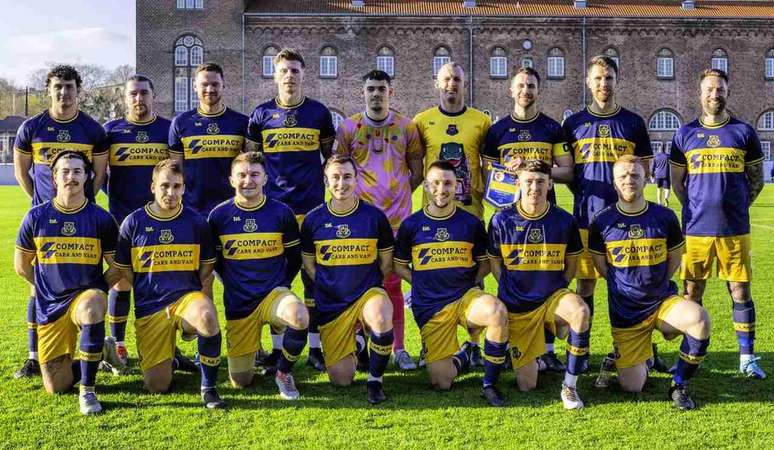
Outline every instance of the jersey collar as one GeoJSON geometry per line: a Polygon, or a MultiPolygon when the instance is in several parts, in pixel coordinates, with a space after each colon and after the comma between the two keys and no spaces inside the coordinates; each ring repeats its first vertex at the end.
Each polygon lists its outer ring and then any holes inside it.
{"type": "Polygon", "coordinates": [[[126,122],[127,122],[133,125],[147,125],[151,124],[155,122],[158,116],[154,113],[152,118],[147,121],[143,122],[136,122],[131,120],[127,117],[125,118],[126,122]]]}
{"type": "Polygon", "coordinates": [[[516,204],[516,207],[519,214],[526,219],[531,220],[538,220],[546,216],[550,208],[550,203],[548,203],[543,211],[535,215],[531,215],[527,213],[523,210],[519,200],[516,204]]]}
{"type": "Polygon", "coordinates": [[[618,212],[626,216],[634,217],[639,216],[645,213],[648,209],[650,202],[646,202],[645,206],[642,210],[632,213],[626,212],[621,209],[617,202],[616,203],[616,208],[618,212]]]}
{"type": "Polygon", "coordinates": [[[463,107],[459,112],[455,112],[455,113],[445,111],[441,106],[437,106],[440,113],[446,116],[451,117],[455,117],[463,115],[466,111],[467,110],[467,106],[463,106],[463,107]]]}
{"type": "Polygon", "coordinates": [[[163,221],[170,221],[175,219],[180,216],[183,209],[183,205],[179,204],[176,212],[172,216],[168,217],[160,217],[156,215],[151,211],[150,206],[153,202],[149,202],[149,203],[145,205],[144,209],[147,215],[156,220],[163,221]]]}
{"type": "Polygon", "coordinates": [[[509,114],[513,122],[517,123],[522,124],[530,123],[536,120],[540,114],[540,112],[536,112],[536,114],[532,117],[528,119],[522,120],[515,117],[513,113],[509,114]]]}
{"type": "Polygon", "coordinates": [[[593,116],[603,118],[608,118],[613,116],[617,114],[621,111],[621,106],[617,105],[615,110],[612,112],[608,114],[602,114],[594,113],[589,106],[586,108],[587,112],[593,116]]]}
{"type": "Polygon", "coordinates": [[[267,200],[267,198],[265,194],[264,194],[259,202],[256,206],[250,207],[243,206],[238,203],[236,199],[235,197],[234,199],[234,205],[239,209],[245,211],[255,211],[263,207],[267,200]]]}
{"type": "Polygon", "coordinates": [[[430,213],[427,205],[423,208],[423,212],[426,216],[427,217],[433,220],[439,220],[437,221],[445,220],[452,216],[456,211],[456,204],[452,207],[452,211],[448,214],[444,216],[436,216],[430,213]]]}
{"type": "Polygon", "coordinates": [[[730,114],[724,121],[718,124],[714,125],[710,125],[706,124],[703,122],[701,117],[698,119],[701,126],[706,129],[717,129],[722,127],[729,123],[731,119],[731,118],[730,114]]]}
{"type": "Polygon", "coordinates": [[[84,199],[84,202],[80,205],[72,209],[68,209],[57,203],[55,199],[52,199],[52,204],[56,210],[62,213],[67,214],[74,214],[84,209],[88,203],[88,199],[84,199]]]}
{"type": "Polygon", "coordinates": [[[332,207],[331,201],[327,202],[326,205],[327,208],[332,215],[339,217],[345,217],[351,215],[358,208],[360,203],[360,199],[358,198],[357,197],[355,203],[351,209],[343,213],[339,213],[334,211],[332,207]]]}
{"type": "Polygon", "coordinates": [[[224,105],[222,110],[216,113],[211,113],[213,114],[203,112],[201,108],[197,106],[197,113],[202,116],[205,117],[216,117],[220,116],[225,113],[226,109],[227,109],[225,105],[224,105]]]}
{"type": "Polygon", "coordinates": [[[50,118],[55,122],[63,124],[68,123],[75,121],[78,117],[80,113],[80,110],[76,110],[76,113],[70,118],[62,120],[54,118],[52,114],[51,116],[50,110],[47,110],[47,113],[50,118]]]}
{"type": "Polygon", "coordinates": [[[305,101],[306,97],[304,96],[303,95],[299,102],[293,105],[287,105],[282,103],[279,99],[279,97],[275,97],[275,103],[276,103],[278,107],[285,109],[291,109],[296,108],[302,105],[305,101]]]}

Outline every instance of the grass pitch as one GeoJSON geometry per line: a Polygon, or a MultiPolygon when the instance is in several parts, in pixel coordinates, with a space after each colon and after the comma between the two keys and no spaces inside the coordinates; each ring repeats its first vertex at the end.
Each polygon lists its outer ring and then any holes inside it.
{"type": "MultiPolygon", "coordinates": [[[[431,392],[426,372],[399,373],[391,365],[384,379],[388,402],[375,408],[365,402],[365,376],[359,373],[351,388],[330,387],[326,377],[299,363],[295,376],[303,399],[290,403],[279,398],[272,378],[258,378],[252,389],[236,390],[228,385],[225,358],[221,366],[219,390],[231,407],[223,411],[205,411],[198,396],[199,375],[176,374],[171,394],[152,395],[145,392],[136,359],[132,318],[127,331],[127,341],[133,360],[130,374],[119,378],[100,372],[96,388],[106,413],[96,417],[81,417],[75,394],[51,396],[43,392],[40,379],[14,381],[12,374],[27,357],[25,310],[28,287],[13,271],[12,257],[16,233],[29,202],[17,186],[4,186],[0,188],[0,245],[3,249],[0,270],[0,448],[244,448],[464,448],[699,448],[706,447],[771,448],[774,435],[774,296],[769,288],[774,284],[774,189],[767,187],[752,209],[752,230],[754,275],[752,289],[757,308],[757,352],[771,378],[762,381],[744,379],[737,374],[737,347],[731,320],[731,302],[724,285],[717,279],[709,281],[705,301],[713,319],[713,333],[708,356],[690,387],[700,409],[684,414],[673,409],[666,396],[670,377],[656,374],[649,380],[643,395],[624,394],[615,386],[600,392],[592,385],[602,357],[612,347],[603,282],[598,284],[596,295],[596,315],[591,338],[591,373],[579,379],[579,392],[587,407],[579,412],[564,411],[559,398],[561,375],[542,376],[536,392],[518,393],[513,373],[504,373],[500,385],[508,400],[508,408],[492,409],[479,396],[481,372],[471,372],[460,376],[451,392],[431,392]]],[[[406,332],[407,348],[415,357],[419,352],[419,332],[407,310],[406,332]]],[[[670,364],[676,357],[680,339],[667,343],[657,333],[656,342],[670,364]]],[[[564,187],[559,187],[559,203],[565,208],[571,207],[571,197],[564,187]]],[[[486,283],[487,291],[496,293],[496,283],[490,275],[486,283]]],[[[180,345],[187,354],[195,352],[194,344],[180,345]]],[[[216,304],[220,305],[221,287],[216,283],[216,304]]],[[[557,351],[563,355],[564,343],[557,340],[557,351]]],[[[647,198],[656,198],[651,185],[647,198]]]]}

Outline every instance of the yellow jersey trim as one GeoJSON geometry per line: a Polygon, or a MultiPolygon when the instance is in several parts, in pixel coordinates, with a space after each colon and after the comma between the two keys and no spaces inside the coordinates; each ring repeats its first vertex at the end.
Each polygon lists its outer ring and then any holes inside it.
{"type": "Polygon", "coordinates": [[[50,118],[54,121],[62,124],[69,123],[75,121],[78,117],[80,113],[80,110],[77,110],[74,116],[70,118],[62,120],[58,119],[57,119],[51,114],[50,110],[46,110],[50,118]]]}
{"type": "Polygon", "coordinates": [[[436,216],[430,213],[428,208],[429,204],[423,207],[423,212],[425,216],[433,220],[442,221],[440,220],[445,220],[452,216],[456,211],[456,204],[454,204],[452,209],[450,213],[444,216],[436,216]]]}
{"type": "Polygon", "coordinates": [[[586,108],[589,114],[596,117],[603,118],[608,118],[613,116],[619,113],[621,109],[621,105],[616,105],[616,109],[611,113],[607,114],[603,114],[595,113],[591,110],[590,106],[586,108]]]}
{"type": "Polygon", "coordinates": [[[285,109],[292,109],[296,108],[300,106],[305,102],[306,98],[305,96],[302,96],[301,100],[297,103],[293,105],[288,105],[284,104],[280,101],[279,96],[275,97],[275,103],[276,103],[278,107],[285,109]]]}
{"type": "Polygon", "coordinates": [[[647,201],[646,204],[644,208],[639,211],[632,213],[627,212],[622,210],[619,205],[620,204],[616,203],[616,208],[618,212],[626,216],[633,217],[639,216],[643,214],[648,210],[649,204],[647,201]]]}
{"type": "Polygon", "coordinates": [[[176,212],[172,216],[168,217],[161,217],[155,214],[151,211],[150,207],[153,202],[149,202],[149,203],[145,205],[144,209],[147,214],[154,219],[161,221],[170,221],[176,219],[181,213],[183,209],[183,205],[179,204],[176,212]]]}
{"type": "Polygon", "coordinates": [[[222,115],[226,111],[226,107],[227,106],[223,105],[223,109],[221,111],[214,113],[207,113],[203,111],[200,107],[197,107],[197,113],[205,117],[217,117],[222,115]]]}
{"type": "Polygon", "coordinates": [[[135,125],[148,125],[154,123],[158,117],[155,113],[154,113],[152,118],[149,120],[145,122],[139,122],[133,121],[127,117],[125,117],[125,120],[129,123],[135,125]]]}
{"type": "Polygon", "coordinates": [[[326,206],[330,213],[337,217],[345,217],[350,215],[358,208],[360,201],[357,197],[354,206],[350,209],[345,212],[341,213],[335,212],[332,206],[332,201],[326,202],[326,206]]]}
{"type": "Polygon", "coordinates": [[[703,128],[708,129],[715,129],[720,128],[724,126],[730,122],[731,118],[730,114],[724,121],[716,125],[711,125],[707,124],[703,121],[701,117],[699,118],[699,122],[703,128]]]}
{"type": "Polygon", "coordinates": [[[550,203],[547,203],[545,209],[541,212],[535,215],[531,215],[524,211],[519,201],[516,205],[518,213],[528,220],[538,220],[546,216],[550,207],[550,203]]]}
{"type": "Polygon", "coordinates": [[[88,203],[88,199],[84,199],[84,202],[80,205],[74,208],[70,209],[66,208],[58,203],[56,199],[52,199],[52,204],[57,211],[67,214],[73,214],[78,212],[84,209],[88,203]]]}
{"type": "Polygon", "coordinates": [[[261,199],[257,205],[253,207],[249,207],[240,205],[238,201],[235,198],[234,202],[235,206],[239,209],[245,211],[255,211],[261,208],[266,203],[267,199],[266,195],[262,195],[261,199]]]}

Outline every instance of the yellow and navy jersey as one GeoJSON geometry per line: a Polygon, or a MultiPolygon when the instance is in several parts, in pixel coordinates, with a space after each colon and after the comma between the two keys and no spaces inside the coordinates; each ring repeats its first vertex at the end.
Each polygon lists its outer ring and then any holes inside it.
{"type": "Polygon", "coordinates": [[[184,163],[186,191],[183,199],[184,205],[191,207],[206,218],[213,207],[233,196],[233,188],[229,185],[230,166],[233,159],[244,150],[247,116],[225,107],[221,113],[208,114],[196,109],[180,114],[173,119],[169,131],[169,150],[171,154],[182,155],[184,163]]]}
{"type": "Polygon", "coordinates": [[[652,172],[655,179],[670,179],[670,174],[668,161],[669,159],[669,155],[662,151],[658,151],[654,156],[652,172]]]}
{"type": "Polygon", "coordinates": [[[218,259],[215,270],[219,274],[224,287],[224,300],[226,319],[231,320],[240,319],[248,316],[273,289],[280,286],[289,287],[286,280],[287,261],[284,254],[286,248],[300,245],[298,225],[294,215],[290,208],[280,202],[264,196],[259,204],[250,208],[241,206],[232,198],[220,204],[211,212],[208,220],[218,259]]]}
{"type": "Polygon", "coordinates": [[[395,261],[410,265],[412,270],[411,296],[412,300],[412,312],[420,328],[445,306],[459,299],[470,289],[474,287],[478,262],[487,258],[486,254],[487,238],[483,223],[476,217],[466,211],[455,207],[454,211],[443,217],[432,216],[426,208],[413,214],[403,221],[398,231],[395,247],[395,261]]]}
{"type": "Polygon", "coordinates": [[[575,167],[572,189],[574,194],[574,215],[580,228],[587,229],[591,218],[598,212],[617,201],[617,195],[613,183],[613,165],[622,155],[634,155],[644,159],[652,158],[652,151],[646,125],[639,115],[619,106],[614,112],[604,116],[592,113],[587,108],[567,118],[563,124],[566,136],[573,152],[575,167]]]}
{"type": "Polygon", "coordinates": [[[35,255],[34,275],[35,279],[35,300],[37,321],[41,324],[52,322],[65,314],[73,298],[84,290],[95,288],[106,291],[108,287],[103,276],[103,255],[111,255],[115,253],[118,227],[112,216],[96,204],[86,201],[79,207],[69,210],[62,207],[52,200],[32,208],[23,219],[17,236],[16,247],[23,252],[35,255]]]}
{"type": "Polygon", "coordinates": [[[316,263],[316,274],[314,284],[314,295],[316,310],[321,325],[334,319],[368,290],[382,285],[383,278],[379,261],[379,252],[392,251],[394,244],[393,233],[386,215],[382,211],[370,204],[358,199],[352,209],[343,213],[334,212],[329,203],[325,203],[310,211],[304,218],[301,228],[301,242],[303,255],[315,257],[316,263]]]}
{"type": "Polygon", "coordinates": [[[296,215],[303,215],[324,202],[324,191],[321,147],[332,145],[335,135],[331,112],[322,103],[310,98],[305,98],[295,105],[282,105],[277,99],[273,99],[256,107],[250,115],[247,138],[258,144],[265,156],[268,182],[265,188],[266,195],[287,204],[296,215]]]}
{"type": "Polygon", "coordinates": [[[151,212],[150,204],[131,213],[121,225],[115,259],[115,263],[118,267],[131,269],[133,273],[133,281],[135,316],[141,318],[154,313],[173,303],[186,293],[203,289],[198,273],[202,263],[215,263],[216,259],[215,251],[207,222],[199,213],[192,209],[181,205],[175,214],[167,218],[158,217],[151,212]]]}
{"type": "Polygon", "coordinates": [[[611,205],[596,216],[591,223],[589,231],[589,252],[607,256],[607,280],[609,311],[612,327],[625,328],[638,324],[655,312],[663,301],[670,296],[677,294],[677,286],[668,276],[668,253],[683,246],[684,241],[679,222],[674,212],[667,208],[648,202],[642,211],[635,213],[627,213],[620,210],[617,205],[611,205]]]}
{"type": "MultiPolygon", "coordinates": [[[[496,163],[503,165],[511,160],[516,158],[541,160],[552,166],[556,158],[565,155],[570,155],[570,149],[562,127],[558,122],[541,113],[537,113],[532,119],[522,120],[514,118],[512,114],[496,122],[488,131],[482,155],[484,164],[496,163]]],[[[548,194],[549,202],[556,204],[555,192],[552,188],[548,194]]]]}
{"type": "MultiPolygon", "coordinates": [[[[484,185],[481,170],[480,152],[484,145],[485,138],[491,123],[489,116],[474,108],[466,107],[458,113],[449,113],[437,106],[416,114],[414,119],[425,149],[424,169],[425,175],[431,163],[437,160],[445,160],[453,164],[458,181],[455,199],[458,205],[480,218],[483,218],[483,200],[484,185]]],[[[423,192],[423,205],[427,205],[429,201],[427,194],[423,192]]]]}
{"type": "Polygon", "coordinates": [[[109,158],[109,175],[107,183],[107,190],[110,212],[120,224],[129,213],[131,213],[154,199],[150,189],[153,169],[157,163],[169,157],[168,137],[170,125],[170,120],[156,116],[148,122],[136,123],[124,118],[108,122],[103,126],[106,132],[109,158]]]}
{"type": "Polygon", "coordinates": [[[582,252],[583,246],[578,228],[574,219],[569,213],[554,205],[549,204],[543,212],[534,216],[525,213],[518,202],[516,206],[499,211],[492,218],[489,225],[488,254],[494,257],[502,259],[502,270],[499,282],[498,297],[503,301],[510,312],[519,313],[531,311],[542,305],[552,293],[559,289],[567,287],[569,283],[564,276],[566,257],[578,255],[582,252]]]}
{"type": "Polygon", "coordinates": [[[715,126],[708,126],[697,120],[683,126],[675,133],[669,163],[686,168],[685,186],[687,195],[687,200],[682,209],[683,224],[686,235],[701,236],[730,236],[750,233],[749,209],[750,203],[750,191],[745,168],[763,161],[760,141],[754,129],[748,124],[730,117],[727,121],[715,126]]]}
{"type": "MultiPolygon", "coordinates": [[[[32,156],[31,176],[33,181],[33,191],[32,206],[54,199],[56,193],[56,189],[53,183],[51,171],[48,164],[56,154],[66,150],[83,152],[91,162],[94,155],[103,155],[107,151],[106,138],[105,132],[101,125],[84,112],[78,111],[74,117],[68,120],[60,121],[50,116],[48,109],[24,121],[17,132],[14,144],[15,151],[32,156]]],[[[90,201],[94,201],[93,180],[91,175],[84,186],[86,196],[90,201]]]]}

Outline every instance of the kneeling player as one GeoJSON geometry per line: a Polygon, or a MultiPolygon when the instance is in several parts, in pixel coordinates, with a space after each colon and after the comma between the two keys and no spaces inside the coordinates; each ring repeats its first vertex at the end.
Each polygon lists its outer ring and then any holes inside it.
{"type": "Polygon", "coordinates": [[[496,213],[491,219],[489,234],[489,252],[492,273],[499,282],[499,297],[509,310],[509,340],[513,365],[516,372],[519,390],[528,391],[536,388],[538,372],[537,358],[543,353],[545,344],[545,329],[560,338],[568,338],[566,373],[560,393],[565,409],[578,409],[584,406],[576,390],[577,379],[588,356],[589,338],[589,310],[584,301],[567,287],[575,272],[577,258],[583,248],[578,228],[571,215],[547,201],[547,195],[553,184],[550,176],[552,167],[544,161],[526,160],[518,169],[518,185],[521,195],[515,206],[496,213]]]}
{"type": "Polygon", "coordinates": [[[275,380],[282,398],[293,400],[299,397],[291,371],[306,342],[309,314],[303,303],[288,289],[301,266],[299,231],[295,217],[289,207],[264,195],[263,188],[267,180],[263,156],[260,152],[242,153],[233,160],[229,180],[236,193],[235,197],[219,205],[210,213],[209,220],[218,255],[216,269],[223,283],[229,373],[232,386],[242,388],[252,383],[255,371],[255,356],[260,347],[261,331],[265,323],[283,331],[282,352],[278,360],[275,380]]]}
{"type": "MultiPolygon", "coordinates": [[[[103,258],[108,264],[112,262],[118,228],[113,218],[96,204],[87,201],[84,190],[90,169],[86,156],[79,152],[63,151],[53,158],[51,165],[56,193],[55,198],[34,208],[27,213],[19,229],[14,262],[16,272],[36,288],[35,305],[38,322],[39,356],[44,389],[50,393],[66,392],[80,379],[80,410],[82,414],[98,414],[102,408],[95,395],[95,384],[98,365],[102,357],[105,333],[106,293],[108,284],[117,281],[112,270],[103,277],[103,258]],[[80,337],[78,361],[73,362],[79,331],[80,337]]],[[[113,353],[113,363],[117,359],[113,353]]]]}
{"type": "Polygon", "coordinates": [[[396,242],[395,270],[403,279],[412,284],[412,310],[427,349],[426,360],[431,383],[435,389],[449,390],[453,380],[463,367],[469,363],[467,349],[460,349],[456,336],[456,329],[458,324],[469,330],[487,329],[484,348],[485,358],[485,371],[482,394],[492,406],[504,406],[504,400],[495,385],[505,361],[508,333],[506,308],[500,301],[477,287],[489,271],[489,263],[486,256],[486,234],[483,224],[477,217],[455,206],[454,199],[457,180],[454,167],[449,161],[437,161],[430,164],[424,183],[424,188],[430,200],[426,207],[407,218],[400,226],[396,242]]]}
{"type": "Polygon", "coordinates": [[[382,377],[390,356],[393,341],[392,304],[382,286],[383,276],[392,272],[394,239],[387,217],[377,208],[361,200],[355,195],[356,171],[354,162],[350,157],[335,155],[328,159],[324,169],[325,183],[332,196],[331,201],[318,206],[307,215],[302,224],[301,235],[303,267],[314,282],[314,295],[320,327],[321,339],[325,362],[330,381],[335,385],[345,386],[352,382],[356,370],[355,349],[355,330],[360,323],[370,332],[367,399],[372,405],[386,400],[382,386],[382,377]]]}
{"type": "Polygon", "coordinates": [[[181,201],[185,187],[182,167],[179,162],[167,159],[158,163],[153,171],[151,189],[155,201],[130,214],[121,225],[115,263],[125,278],[133,284],[136,335],[140,366],[144,374],[145,386],[152,392],[164,392],[169,389],[176,364],[175,349],[177,329],[181,329],[183,338],[188,340],[198,337],[198,350],[200,357],[201,393],[204,404],[208,409],[225,407],[216,390],[216,385],[222,339],[214,302],[202,292],[202,282],[211,275],[216,258],[207,224],[203,217],[190,208],[182,206],[181,201]]]}
{"type": "Polygon", "coordinates": [[[589,246],[597,270],[607,279],[609,310],[620,386],[627,391],[640,392],[647,378],[646,361],[652,357],[651,342],[653,329],[658,329],[667,340],[683,335],[679,358],[669,393],[675,407],[685,411],[696,407],[685,387],[707,353],[710,334],[710,321],[707,311],[698,304],[677,295],[677,286],[671,279],[680,264],[684,243],[679,222],[671,210],[646,201],[644,197],[645,173],[636,157],[624,156],[615,163],[613,173],[619,201],[598,213],[590,225],[589,246]]]}

